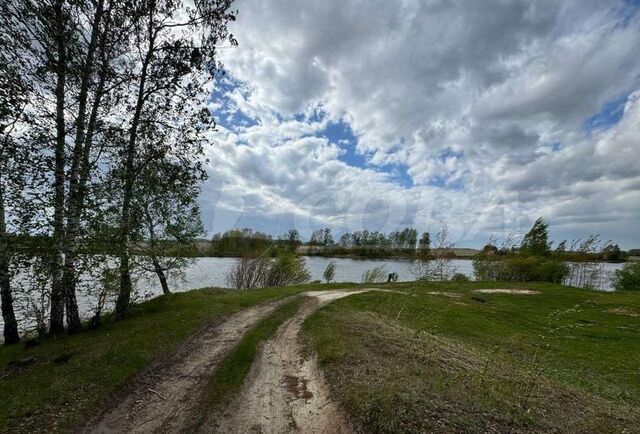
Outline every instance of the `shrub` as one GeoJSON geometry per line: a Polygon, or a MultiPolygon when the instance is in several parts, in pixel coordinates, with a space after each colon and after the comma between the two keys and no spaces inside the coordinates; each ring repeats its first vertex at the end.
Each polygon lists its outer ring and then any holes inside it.
{"type": "Polygon", "coordinates": [[[486,281],[487,280],[501,280],[500,278],[504,265],[503,260],[495,256],[483,251],[482,253],[475,255],[472,262],[473,264],[474,276],[476,280],[486,281]]]}
{"type": "Polygon", "coordinates": [[[616,290],[640,291],[640,262],[627,263],[623,268],[615,271],[613,281],[613,285],[616,290]]]}
{"type": "Polygon", "coordinates": [[[252,289],[260,287],[264,279],[264,277],[269,271],[271,264],[271,259],[263,257],[252,257],[246,256],[238,259],[234,267],[229,272],[227,276],[227,285],[236,289],[252,289]]]}
{"type": "Polygon", "coordinates": [[[330,261],[327,265],[323,273],[323,276],[327,283],[331,282],[334,279],[335,275],[336,265],[334,261],[330,261]]]}
{"type": "Polygon", "coordinates": [[[454,282],[468,282],[469,280],[469,279],[465,274],[461,273],[456,273],[452,276],[451,281],[454,282]]]}
{"type": "Polygon", "coordinates": [[[384,281],[387,274],[385,265],[381,265],[366,271],[362,276],[362,283],[378,283],[384,281]]]}
{"type": "Polygon", "coordinates": [[[304,258],[296,256],[292,254],[287,253],[279,256],[275,259],[260,257],[241,257],[227,276],[227,282],[229,286],[238,289],[246,289],[301,284],[310,281],[310,273],[306,265],[304,258]]]}
{"type": "Polygon", "coordinates": [[[475,257],[473,261],[474,273],[477,280],[523,281],[523,282],[532,281],[562,283],[569,271],[568,267],[561,261],[550,257],[510,255],[501,260],[482,253],[475,257]]]}
{"type": "Polygon", "coordinates": [[[291,254],[283,254],[275,259],[272,263],[262,282],[262,287],[269,287],[300,284],[307,283],[310,279],[310,273],[306,265],[304,258],[291,254]]]}

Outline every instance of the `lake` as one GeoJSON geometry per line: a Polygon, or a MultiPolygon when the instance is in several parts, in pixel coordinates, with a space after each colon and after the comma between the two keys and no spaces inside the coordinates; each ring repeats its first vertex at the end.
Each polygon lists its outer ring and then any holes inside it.
{"type": "MultiPolygon", "coordinates": [[[[323,272],[328,263],[333,260],[336,264],[335,282],[360,282],[364,273],[373,267],[384,265],[388,273],[394,272],[398,274],[398,281],[408,281],[415,280],[410,271],[411,261],[398,259],[383,259],[379,260],[363,259],[310,257],[304,257],[311,273],[311,280],[323,280],[323,272]]],[[[237,258],[208,258],[197,258],[186,268],[184,279],[169,278],[170,289],[174,292],[181,292],[193,289],[208,287],[228,287],[225,278],[236,262],[237,258]]],[[[160,285],[155,274],[147,273],[137,281],[136,287],[139,295],[138,300],[152,298],[162,293],[160,285]]],[[[82,317],[86,318],[90,316],[95,302],[95,298],[85,296],[80,293],[77,298],[82,317]]],[[[462,273],[473,280],[473,269],[471,260],[454,259],[451,263],[456,272],[462,273]]],[[[22,330],[34,329],[34,321],[25,321],[25,313],[20,311],[19,301],[16,305],[16,313],[22,330]]],[[[604,263],[606,278],[602,285],[602,290],[611,290],[611,284],[607,274],[623,265],[604,263]]],[[[14,288],[18,288],[19,282],[17,278],[14,282],[14,288]]],[[[3,321],[0,317],[0,328],[3,321]]]]}
{"type": "MultiPolygon", "coordinates": [[[[400,281],[408,281],[415,280],[411,274],[409,268],[411,261],[395,259],[384,259],[378,260],[362,259],[313,257],[304,257],[309,268],[312,281],[317,280],[324,281],[323,273],[328,263],[332,261],[336,262],[335,282],[360,282],[363,274],[368,270],[376,266],[385,265],[388,273],[397,272],[400,281]]],[[[169,283],[173,290],[180,291],[205,287],[228,287],[225,278],[236,262],[236,258],[198,258],[194,264],[188,267],[183,281],[175,281],[169,283]]],[[[140,290],[149,290],[155,293],[162,293],[156,276],[150,274],[149,278],[141,279],[139,283],[140,290]]],[[[453,260],[452,263],[457,270],[472,278],[473,274],[472,262],[468,260],[453,260]]]]}
{"type": "MultiPolygon", "coordinates": [[[[360,282],[364,273],[373,267],[384,265],[388,273],[397,272],[400,281],[408,281],[415,280],[410,271],[411,260],[393,259],[383,259],[377,260],[363,259],[311,257],[304,257],[311,273],[311,280],[323,280],[323,273],[328,263],[332,261],[336,262],[335,282],[360,282]]],[[[205,287],[228,287],[225,278],[236,262],[236,258],[198,258],[195,263],[187,268],[184,281],[173,280],[169,282],[171,289],[176,292],[205,287]]],[[[156,275],[151,275],[139,281],[139,289],[158,295],[162,292],[156,275]]],[[[455,259],[450,262],[455,271],[464,274],[473,280],[473,268],[471,260],[455,259]]],[[[603,263],[605,274],[621,268],[623,264],[603,263]]],[[[610,280],[606,279],[603,283],[602,290],[612,290],[610,280]]]]}

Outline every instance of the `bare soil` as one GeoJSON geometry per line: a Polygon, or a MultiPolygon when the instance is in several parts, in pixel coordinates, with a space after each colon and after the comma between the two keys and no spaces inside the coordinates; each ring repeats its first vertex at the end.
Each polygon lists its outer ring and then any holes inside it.
{"type": "Polygon", "coordinates": [[[632,317],[639,317],[640,315],[640,314],[636,313],[633,309],[626,307],[617,307],[615,308],[611,308],[606,310],[605,312],[614,314],[627,316],[632,317]]]}
{"type": "Polygon", "coordinates": [[[83,427],[79,432],[109,433],[192,432],[201,422],[206,411],[206,387],[211,376],[219,362],[236,345],[243,335],[261,319],[275,310],[281,301],[252,307],[230,316],[222,323],[205,327],[189,340],[174,354],[156,363],[135,379],[130,389],[125,395],[113,400],[113,404],[83,427]]]}
{"type": "Polygon", "coordinates": [[[230,433],[246,433],[250,432],[263,433],[350,433],[352,430],[346,418],[335,403],[331,400],[327,383],[319,369],[315,356],[304,357],[298,337],[303,321],[316,310],[330,301],[367,290],[349,291],[313,291],[305,293],[307,297],[297,314],[282,325],[274,337],[263,344],[242,389],[225,408],[210,414],[201,428],[201,432],[230,433]]]}
{"type": "Polygon", "coordinates": [[[507,289],[499,288],[497,289],[480,289],[473,291],[478,293],[493,294],[508,294],[529,295],[535,295],[540,294],[540,291],[535,290],[523,289],[507,289]]]}
{"type": "Polygon", "coordinates": [[[425,293],[432,295],[439,295],[451,298],[461,298],[461,294],[456,293],[452,292],[434,291],[430,291],[425,293]]]}

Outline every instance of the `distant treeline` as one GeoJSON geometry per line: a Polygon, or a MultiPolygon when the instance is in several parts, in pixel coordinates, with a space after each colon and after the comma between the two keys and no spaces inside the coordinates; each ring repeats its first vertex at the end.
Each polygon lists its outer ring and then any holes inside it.
{"type": "MultiPolygon", "coordinates": [[[[569,247],[566,241],[562,241],[555,249],[548,248],[548,254],[564,261],[572,262],[591,261],[622,262],[626,262],[629,257],[637,256],[640,250],[636,249],[625,252],[616,244],[607,243],[604,247],[598,248],[585,248],[585,245],[590,245],[600,241],[596,236],[591,236],[584,239],[577,240],[569,247]]],[[[509,248],[498,248],[495,244],[489,243],[483,247],[481,254],[495,255],[498,259],[520,251],[520,248],[513,247],[509,248]]]]}
{"type": "Polygon", "coordinates": [[[375,258],[402,256],[412,257],[421,252],[427,253],[430,245],[429,234],[425,232],[418,241],[416,229],[408,228],[399,231],[395,231],[387,235],[377,231],[360,231],[343,233],[336,243],[331,228],[323,228],[314,231],[307,243],[302,241],[299,232],[293,229],[278,237],[248,228],[230,230],[223,233],[216,233],[210,241],[210,247],[202,246],[201,252],[211,256],[233,256],[262,255],[275,256],[283,252],[296,252],[307,255],[348,256],[375,258]],[[416,250],[419,245],[419,251],[416,250]]]}
{"type": "MultiPolygon", "coordinates": [[[[225,257],[266,256],[275,257],[283,253],[297,253],[309,256],[344,257],[377,259],[392,258],[415,258],[428,259],[434,256],[438,248],[431,245],[431,234],[425,231],[418,240],[416,229],[408,228],[387,234],[377,231],[364,230],[344,233],[335,242],[331,228],[325,228],[314,231],[307,242],[303,242],[298,231],[293,229],[278,237],[248,228],[241,228],[214,234],[210,240],[202,239],[186,245],[169,240],[157,240],[162,256],[195,257],[225,257]]],[[[564,241],[551,251],[554,256],[567,262],[593,261],[624,262],[630,257],[640,257],[640,249],[623,250],[616,244],[608,243],[604,247],[587,251],[579,246],[569,245],[564,241]]],[[[505,258],[510,254],[519,252],[519,246],[498,247],[490,241],[481,250],[448,248],[444,254],[451,258],[471,258],[475,252],[486,254],[495,255],[495,259],[505,258]]],[[[117,245],[110,239],[99,240],[94,239],[81,242],[80,252],[86,254],[117,254],[117,245]]],[[[20,250],[38,255],[43,253],[51,241],[48,237],[28,236],[15,237],[15,245],[22,246],[20,250]]],[[[133,251],[143,255],[146,250],[146,241],[139,241],[133,251]]]]}
{"type": "Polygon", "coordinates": [[[209,242],[209,246],[201,244],[201,251],[208,256],[231,257],[256,256],[277,256],[281,253],[288,252],[294,253],[302,243],[299,234],[297,230],[291,230],[286,234],[276,238],[268,234],[248,228],[234,229],[221,233],[215,233],[209,242]]]}

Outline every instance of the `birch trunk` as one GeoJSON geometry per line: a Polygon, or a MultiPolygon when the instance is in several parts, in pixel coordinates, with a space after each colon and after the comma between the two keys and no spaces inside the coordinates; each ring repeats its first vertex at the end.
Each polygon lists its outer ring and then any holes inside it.
{"type": "Polygon", "coordinates": [[[125,317],[129,306],[132,289],[129,248],[131,225],[131,208],[133,196],[133,187],[135,176],[135,165],[136,143],[139,125],[145,98],[145,88],[149,65],[153,57],[155,33],[153,27],[153,12],[150,12],[149,33],[149,46],[143,62],[137,94],[137,100],[134,115],[130,129],[128,143],[125,152],[123,201],[121,214],[119,248],[120,246],[120,289],[116,304],[116,318],[120,319],[125,317]]]}
{"type": "MultiPolygon", "coordinates": [[[[90,152],[93,137],[89,135],[89,131],[85,132],[87,112],[87,105],[91,76],[93,68],[95,53],[98,46],[99,32],[103,13],[104,1],[100,0],[97,4],[93,22],[91,36],[82,72],[79,98],[78,115],[76,122],[76,132],[69,183],[68,208],[64,256],[65,260],[64,265],[63,284],[67,314],[67,329],[70,334],[79,330],[81,326],[76,296],[76,263],[78,247],[78,231],[84,202],[83,193],[86,181],[82,176],[86,170],[84,154],[90,152]]],[[[100,96],[96,94],[91,115],[97,112],[100,96]]],[[[102,35],[103,42],[106,35],[102,35]]]]}
{"type": "Polygon", "coordinates": [[[0,293],[1,307],[4,324],[4,328],[3,332],[5,345],[17,343],[20,339],[18,331],[17,323],[13,307],[13,301],[10,282],[9,269],[10,255],[6,228],[4,202],[4,194],[2,185],[0,185],[0,293]]]}
{"type": "Polygon", "coordinates": [[[65,116],[66,47],[63,11],[63,0],[58,0],[54,8],[57,26],[56,37],[57,62],[56,73],[57,79],[55,92],[56,102],[56,128],[54,186],[54,218],[52,264],[52,280],[50,326],[49,332],[53,335],[61,333],[64,329],[64,314],[65,300],[62,282],[63,272],[64,232],[65,197],[65,141],[66,137],[65,116]]]}

